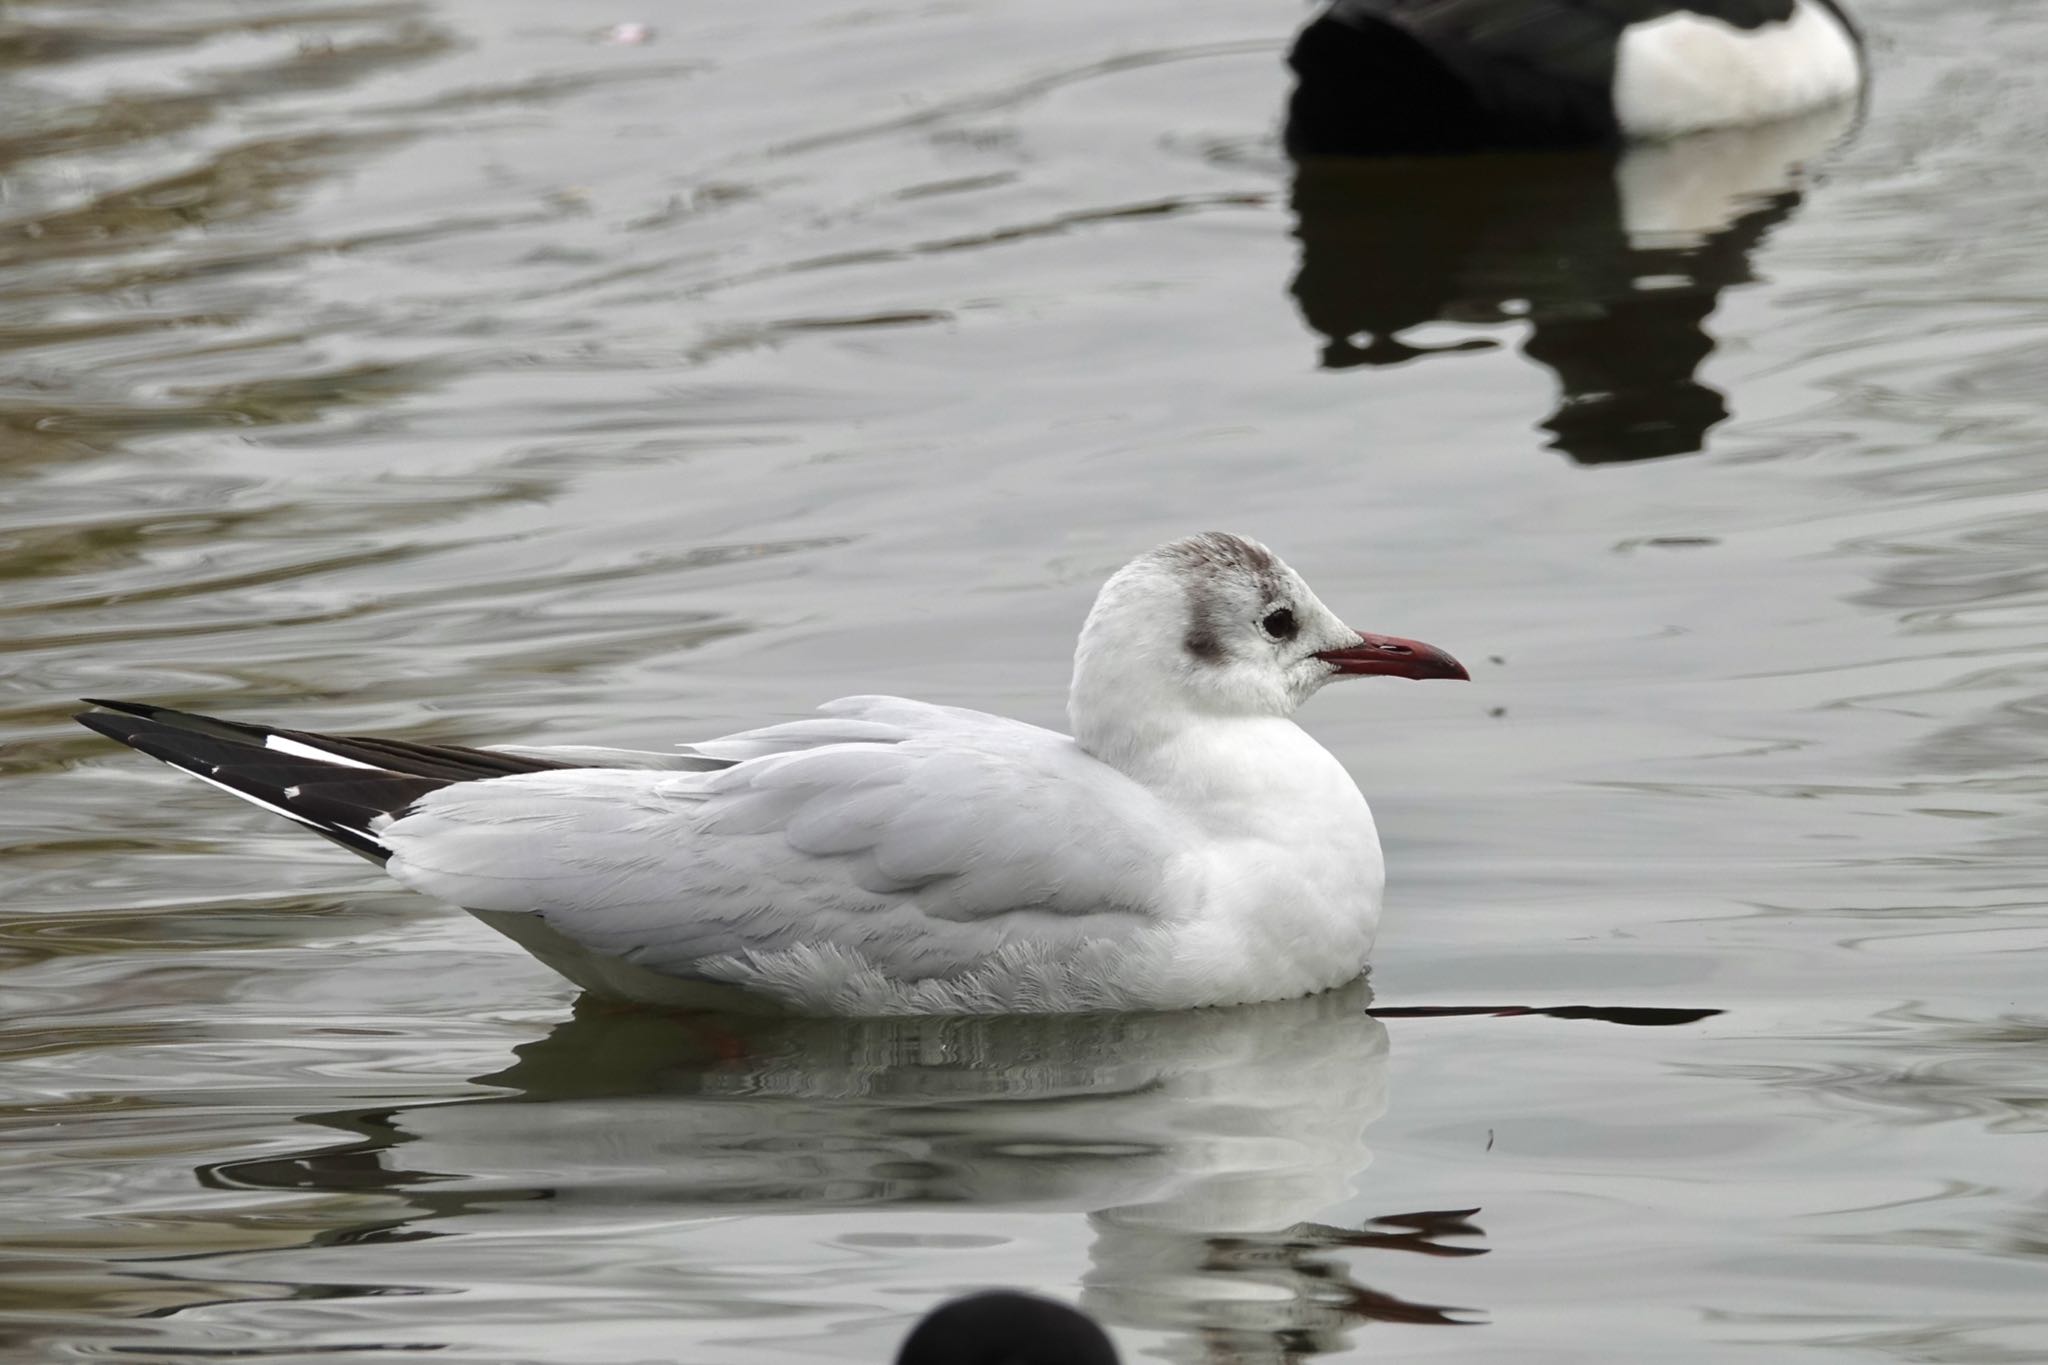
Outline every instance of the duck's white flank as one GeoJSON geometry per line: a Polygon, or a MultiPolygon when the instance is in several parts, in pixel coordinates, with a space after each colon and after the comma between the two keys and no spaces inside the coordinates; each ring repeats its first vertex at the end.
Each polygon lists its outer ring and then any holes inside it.
{"type": "Polygon", "coordinates": [[[1707,129],[1779,119],[1852,97],[1863,84],[1862,58],[1855,39],[1834,13],[1814,0],[1798,0],[1789,21],[1748,30],[1693,12],[1676,13],[1626,30],[1617,57],[1613,101],[1620,128],[1629,138],[1667,138],[1707,129]]]}

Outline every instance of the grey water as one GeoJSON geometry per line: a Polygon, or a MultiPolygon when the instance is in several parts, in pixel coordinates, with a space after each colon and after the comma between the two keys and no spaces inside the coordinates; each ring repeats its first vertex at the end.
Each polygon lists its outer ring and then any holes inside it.
{"type": "Polygon", "coordinates": [[[2048,416],[2048,13],[2026,0],[1858,0],[1879,76],[1865,109],[1611,159],[1294,167],[1278,150],[1286,39],[1308,11],[1271,0],[789,0],[772,6],[570,6],[518,0],[18,0],[0,9],[0,1360],[874,1363],[943,1295],[1003,1283],[1082,1302],[1138,1361],[2024,1362],[2048,1359],[2048,416]],[[387,886],[362,864],[71,726],[76,696],[129,696],[306,726],[450,740],[659,744],[787,717],[846,692],[902,692],[1058,724],[1071,639],[1098,580],[1144,546],[1213,526],[1268,540],[1358,627],[1429,639],[1472,665],[1471,686],[1349,685],[1303,713],[1375,802],[1393,875],[1370,986],[1261,1008],[1121,1019],[819,1023],[674,1018],[599,1008],[462,914],[387,886]]]}

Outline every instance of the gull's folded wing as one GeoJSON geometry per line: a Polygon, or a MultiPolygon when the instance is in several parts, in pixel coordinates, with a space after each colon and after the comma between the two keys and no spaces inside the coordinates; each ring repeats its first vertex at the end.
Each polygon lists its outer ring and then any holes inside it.
{"type": "Polygon", "coordinates": [[[692,746],[691,753],[731,762],[712,772],[564,768],[448,787],[428,794],[375,833],[393,855],[387,869],[408,886],[469,909],[534,915],[575,944],[663,973],[690,978],[712,961],[801,949],[837,948],[908,980],[966,972],[1015,941],[1043,949],[1119,937],[1157,918],[1170,891],[1177,842],[1170,815],[1150,793],[1054,732],[980,713],[886,698],[859,698],[833,704],[827,716],[692,746]]]}

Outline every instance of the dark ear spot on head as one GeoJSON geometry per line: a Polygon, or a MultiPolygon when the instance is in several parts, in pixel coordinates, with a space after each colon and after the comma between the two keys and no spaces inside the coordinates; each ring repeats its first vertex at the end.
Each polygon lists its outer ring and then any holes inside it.
{"type": "Polygon", "coordinates": [[[1220,641],[1215,631],[1208,626],[1197,626],[1184,638],[1184,647],[1195,658],[1206,663],[1218,662],[1223,658],[1224,652],[1220,641]]]}
{"type": "Polygon", "coordinates": [[[1238,536],[1224,532],[1207,532],[1161,547],[1157,553],[1190,569],[1211,572],[1239,572],[1255,577],[1266,577],[1276,574],[1276,563],[1270,552],[1238,536]]]}

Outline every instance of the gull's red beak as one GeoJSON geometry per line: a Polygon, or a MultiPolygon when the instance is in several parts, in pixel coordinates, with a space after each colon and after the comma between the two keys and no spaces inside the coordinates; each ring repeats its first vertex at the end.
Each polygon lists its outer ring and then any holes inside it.
{"type": "Polygon", "coordinates": [[[1359,644],[1347,648],[1318,652],[1315,657],[1335,665],[1339,675],[1386,675],[1418,679],[1442,679],[1469,680],[1469,673],[1456,659],[1438,648],[1415,640],[1362,634],[1359,644]]]}

